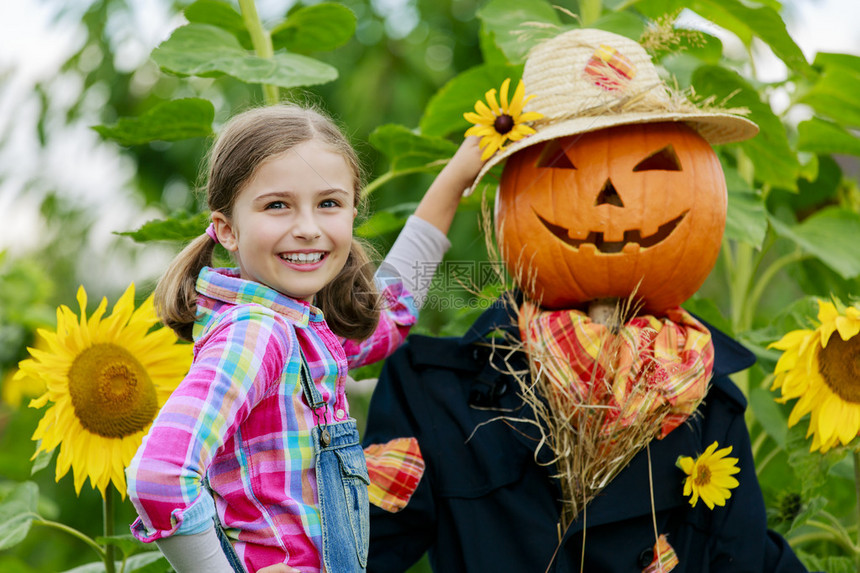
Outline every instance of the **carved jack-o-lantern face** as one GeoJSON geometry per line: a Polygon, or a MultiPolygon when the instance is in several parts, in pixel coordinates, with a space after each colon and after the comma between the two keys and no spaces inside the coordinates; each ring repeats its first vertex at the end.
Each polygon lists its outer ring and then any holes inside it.
{"type": "Polygon", "coordinates": [[[536,144],[509,157],[502,175],[497,206],[497,232],[502,255],[511,272],[519,275],[525,293],[548,308],[572,308],[595,298],[636,296],[647,311],[658,312],[680,304],[697,291],[715,264],[724,230],[727,202],[725,180],[718,158],[708,143],[692,129],[679,123],[625,125],[536,144]]]}

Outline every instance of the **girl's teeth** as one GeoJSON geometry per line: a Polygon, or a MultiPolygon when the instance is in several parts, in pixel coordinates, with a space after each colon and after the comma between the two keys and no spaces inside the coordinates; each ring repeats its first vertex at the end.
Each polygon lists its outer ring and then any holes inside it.
{"type": "Polygon", "coordinates": [[[282,255],[283,259],[293,263],[314,263],[318,262],[322,259],[323,255],[322,253],[297,253],[295,254],[282,255]]]}

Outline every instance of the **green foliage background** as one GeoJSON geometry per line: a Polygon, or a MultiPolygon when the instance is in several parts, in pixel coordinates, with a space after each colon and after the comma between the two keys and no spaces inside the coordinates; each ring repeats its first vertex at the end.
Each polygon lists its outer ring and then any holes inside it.
{"type": "MultiPolygon", "coordinates": [[[[760,482],[771,514],[771,526],[785,535],[812,570],[855,571],[858,552],[854,467],[843,449],[824,456],[808,453],[804,424],[787,429],[787,406],[776,404],[769,389],[777,353],[765,347],[789,330],[808,327],[815,314],[814,296],[852,302],[860,290],[860,200],[855,173],[860,146],[860,58],[847,54],[819,54],[809,63],[787,31],[778,0],[565,0],[553,7],[547,0],[403,0],[399,14],[387,14],[372,0],[295,3],[274,19],[261,21],[253,0],[162,1],[186,21],[166,36],[139,70],[119,69],[109,22],[132,9],[127,0],[93,0],[82,17],[87,39],[64,63],[63,72],[80,78],[84,88],[65,116],[70,125],[80,117],[94,92],[108,90],[95,131],[135,166],[130,192],[142,206],[159,210],[163,216],[136,229],[118,229],[113,256],[140,257],[140,245],[171,252],[204,230],[207,217],[193,191],[210,137],[228,117],[247,107],[282,100],[313,101],[345,125],[367,166],[371,213],[357,230],[385,251],[441,165],[454,151],[468,125],[462,117],[487,90],[520,76],[527,48],[544,37],[572,27],[597,27],[638,39],[652,23],[689,9],[708,21],[698,43],[686,39],[653,55],[679,86],[748,110],[762,132],[753,140],[718,148],[729,188],[728,222],[720,260],[703,288],[685,305],[756,351],[758,364],[735,379],[750,399],[748,418],[760,482]],[[787,66],[788,79],[774,83],[759,80],[751,54],[764,46],[787,66]],[[748,53],[730,56],[715,31],[717,26],[738,38],[748,53]],[[789,106],[776,111],[769,100],[777,90],[788,94],[789,106]],[[415,17],[415,25],[403,36],[393,20],[415,17]],[[806,110],[806,119],[796,122],[797,110],[806,110]],[[152,78],[141,90],[141,76],[152,78]]],[[[8,394],[8,377],[33,341],[36,327],[55,325],[54,307],[74,301],[75,288],[97,272],[110,273],[107,262],[78,259],[75,246],[85,240],[96,214],[83,211],[55,189],[47,189],[39,211],[47,226],[60,229],[21,257],[0,252],[0,371],[8,401],[0,409],[0,571],[103,571],[80,541],[54,529],[33,526],[30,510],[95,536],[100,534],[101,497],[90,489],[76,497],[69,476],[54,484],[52,470],[31,473],[32,433],[42,412],[19,406],[8,394]]],[[[461,334],[499,286],[479,283],[484,292],[472,293],[442,276],[431,293],[448,305],[425,308],[416,331],[461,334]]],[[[448,261],[488,261],[480,220],[482,199],[479,193],[464,201],[453,227],[448,261]]],[[[48,82],[38,86],[43,120],[37,127],[43,144],[53,137],[46,118],[54,95],[48,82]]],[[[125,535],[133,514],[129,503],[117,507],[117,535],[125,535]]],[[[130,561],[126,570],[165,571],[164,560],[130,561]]],[[[361,418],[369,396],[357,392],[351,398],[354,412],[361,418]]],[[[123,280],[151,287],[155,276],[132,273],[123,280]]],[[[108,294],[112,303],[119,292],[90,292],[92,300],[108,294]]],[[[374,377],[375,368],[353,373],[356,378],[374,377]]]]}

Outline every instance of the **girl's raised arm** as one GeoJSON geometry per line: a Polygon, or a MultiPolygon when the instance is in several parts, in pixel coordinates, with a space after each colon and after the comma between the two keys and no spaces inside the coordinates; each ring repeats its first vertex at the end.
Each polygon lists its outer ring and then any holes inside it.
{"type": "Polygon", "coordinates": [[[429,188],[416,209],[414,215],[432,224],[443,233],[447,234],[461,198],[464,191],[471,186],[484,163],[481,159],[481,151],[478,145],[480,138],[476,136],[470,136],[465,139],[449,162],[436,178],[429,188]]]}

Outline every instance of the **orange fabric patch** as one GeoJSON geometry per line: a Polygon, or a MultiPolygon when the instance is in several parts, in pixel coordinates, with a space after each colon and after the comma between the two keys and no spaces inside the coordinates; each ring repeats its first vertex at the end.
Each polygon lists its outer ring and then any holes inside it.
{"type": "Polygon", "coordinates": [[[425,469],[425,465],[416,437],[396,438],[384,444],[371,444],[364,449],[370,481],[368,492],[371,503],[385,510],[393,513],[401,510],[407,505],[418,485],[425,469]]]}
{"type": "Polygon", "coordinates": [[[644,569],[642,573],[669,573],[678,565],[679,560],[671,545],[668,542],[665,534],[658,536],[658,540],[654,547],[654,557],[650,565],[644,569]]]}
{"type": "Polygon", "coordinates": [[[594,84],[608,91],[623,90],[636,74],[636,70],[632,62],[614,48],[606,45],[601,45],[594,53],[586,65],[583,73],[590,78],[594,84]]]}

